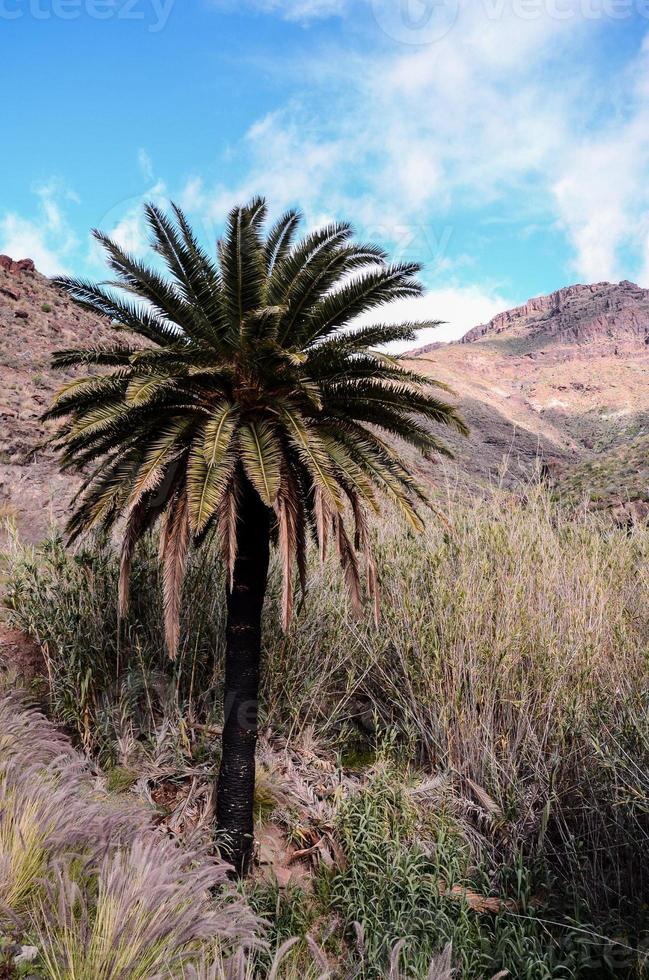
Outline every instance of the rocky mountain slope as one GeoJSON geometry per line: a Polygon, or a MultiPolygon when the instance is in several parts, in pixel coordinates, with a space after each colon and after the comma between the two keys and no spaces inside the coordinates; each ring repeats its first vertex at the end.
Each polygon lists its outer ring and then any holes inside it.
{"type": "MultiPolygon", "coordinates": [[[[621,512],[646,513],[649,508],[649,364],[649,291],[626,282],[569,287],[531,301],[471,330],[459,343],[429,345],[407,355],[419,368],[450,385],[472,432],[468,439],[442,434],[456,452],[454,464],[434,462],[428,471],[439,485],[449,476],[470,488],[527,478],[539,464],[558,489],[576,499],[586,494],[595,506],[612,506],[621,512]]],[[[75,305],[27,260],[17,262],[0,255],[0,518],[12,518],[28,541],[42,537],[52,520],[62,519],[74,490],[74,481],[59,474],[54,454],[42,445],[47,432],[39,418],[67,375],[49,368],[53,350],[117,339],[114,331],[75,305]]]]}
{"type": "Polygon", "coordinates": [[[7,517],[16,522],[23,537],[33,541],[43,536],[52,520],[58,520],[65,512],[74,488],[74,481],[59,474],[54,454],[41,446],[48,430],[39,420],[58,388],[74,373],[53,371],[50,366],[51,354],[56,349],[94,344],[117,338],[115,332],[73,303],[46,278],[38,273],[30,259],[14,262],[8,256],[0,256],[0,523],[5,526],[7,517]]]}
{"type": "Polygon", "coordinates": [[[644,513],[649,495],[649,292],[625,280],[618,284],[604,283],[571,286],[529,302],[471,330],[459,343],[429,345],[411,353],[418,367],[450,385],[472,430],[470,440],[454,440],[458,476],[489,483],[502,478],[507,483],[530,473],[540,459],[549,479],[575,499],[585,494],[595,504],[644,513]]]}

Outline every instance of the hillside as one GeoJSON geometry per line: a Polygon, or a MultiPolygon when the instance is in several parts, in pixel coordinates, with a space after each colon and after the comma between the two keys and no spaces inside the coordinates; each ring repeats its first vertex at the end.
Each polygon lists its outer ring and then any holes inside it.
{"type": "Polygon", "coordinates": [[[33,541],[43,536],[52,518],[59,518],[64,512],[72,491],[70,477],[60,477],[54,454],[40,446],[47,431],[39,419],[56,391],[73,372],[52,372],[50,365],[51,353],[57,349],[94,344],[115,338],[115,332],[73,303],[46,278],[38,273],[30,259],[14,262],[7,256],[0,257],[0,516],[15,519],[23,537],[33,541]]]}
{"type": "Polygon", "coordinates": [[[620,505],[649,498],[647,487],[649,448],[649,291],[626,281],[616,284],[575,285],[533,300],[472,329],[460,342],[429,345],[411,353],[418,367],[450,385],[472,430],[469,441],[454,439],[458,472],[463,479],[483,482],[496,480],[506,459],[508,467],[507,482],[530,472],[539,457],[546,465],[550,479],[574,496],[589,494],[595,504],[620,505]],[[633,444],[633,465],[626,449],[633,444]]]}
{"type": "MultiPolygon", "coordinates": [[[[433,463],[432,476],[438,484],[448,472],[462,485],[473,489],[502,479],[508,485],[529,475],[541,459],[552,482],[575,499],[589,494],[595,506],[604,505],[645,514],[648,497],[649,460],[649,291],[624,282],[571,286],[495,317],[490,323],[477,326],[458,343],[429,345],[409,354],[418,368],[449,384],[472,431],[468,440],[443,433],[456,453],[455,463],[433,463]]],[[[74,484],[59,475],[54,453],[40,446],[47,432],[39,418],[67,374],[50,370],[50,355],[56,349],[116,339],[115,332],[73,303],[27,260],[17,262],[0,255],[0,416],[3,424],[0,439],[0,514],[15,519],[23,537],[33,542],[42,537],[51,521],[64,515],[74,484]]]]}
{"type": "MultiPolygon", "coordinates": [[[[646,706],[649,608],[648,523],[631,533],[561,505],[542,485],[523,492],[466,493],[493,480],[509,455],[508,482],[544,461],[555,485],[577,497],[584,486],[625,480],[626,496],[641,503],[647,443],[645,293],[628,284],[565,289],[479,327],[462,343],[432,346],[405,359],[453,385],[473,431],[450,468],[460,487],[447,489],[441,519],[412,536],[389,514],[374,527],[381,580],[381,619],[354,617],[335,562],[309,555],[310,596],[288,632],[282,630],[272,584],[265,617],[260,726],[255,787],[255,860],[251,878],[231,889],[214,846],[214,792],[222,745],[221,689],[227,604],[221,555],[212,548],[188,556],[180,647],[174,662],[165,649],[157,547],[148,539],[134,558],[132,600],[126,618],[118,612],[119,547],[115,541],[87,541],[75,552],[49,539],[33,550],[13,540],[3,555],[0,679],[0,783],[4,788],[0,868],[0,977],[57,980],[65,976],[145,980],[155,965],[188,977],[373,978],[605,977],[619,961],[626,976],[646,977],[647,842],[649,838],[649,730],[646,706]],[[14,692],[18,681],[47,708],[48,720],[23,706],[14,692]]],[[[23,537],[37,539],[51,516],[62,517],[72,488],[41,443],[47,433],[38,418],[62,380],[48,367],[52,350],[117,337],[69,302],[27,262],[0,261],[4,510],[16,515],[23,537]]],[[[627,506],[617,483],[614,506],[627,506]]]]}

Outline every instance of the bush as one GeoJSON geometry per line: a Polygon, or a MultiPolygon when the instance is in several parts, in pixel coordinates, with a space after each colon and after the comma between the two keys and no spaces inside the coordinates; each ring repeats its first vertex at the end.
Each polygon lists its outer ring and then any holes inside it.
{"type": "Polygon", "coordinates": [[[339,830],[348,866],[331,880],[332,905],[340,912],[349,931],[355,931],[359,976],[377,978],[385,976],[399,946],[398,960],[406,976],[425,977],[435,951],[450,947],[463,980],[482,980],[497,973],[525,980],[542,980],[549,977],[582,977],[596,961],[592,950],[599,945],[590,928],[586,940],[566,921],[563,929],[553,930],[528,905],[533,886],[524,869],[492,868],[485,852],[473,856],[460,827],[446,814],[438,812],[433,826],[423,826],[411,797],[394,771],[380,771],[365,789],[349,799],[340,809],[339,830]],[[507,895],[493,896],[494,880],[507,895]]]}
{"type": "MultiPolygon", "coordinates": [[[[390,517],[375,532],[382,573],[381,624],[353,620],[334,568],[313,563],[309,599],[288,636],[281,634],[274,610],[279,577],[273,571],[265,627],[265,668],[262,721],[272,732],[299,738],[311,731],[343,760],[369,761],[387,739],[393,761],[449,779],[451,816],[482,841],[472,866],[487,869],[494,888],[521,875],[523,897],[539,881],[546,918],[582,915],[630,946],[636,945],[649,892],[649,868],[645,859],[649,837],[649,716],[645,705],[649,679],[649,529],[618,530],[593,515],[567,513],[540,488],[531,487],[525,495],[499,494],[468,503],[449,493],[443,519],[432,516],[424,534],[416,536],[390,517]]],[[[112,766],[137,767],[137,758],[165,742],[184,768],[200,759],[206,770],[217,763],[212,746],[195,733],[218,728],[224,614],[222,569],[209,547],[193,557],[187,582],[183,641],[178,662],[171,665],[164,655],[154,541],[144,548],[136,561],[131,618],[118,629],[116,606],[117,557],[110,544],[91,544],[71,554],[56,540],[35,555],[16,548],[10,557],[7,596],[13,621],[39,639],[47,653],[52,713],[76,731],[81,744],[112,766]]],[[[408,848],[397,858],[404,887],[424,856],[408,848]]],[[[422,944],[420,962],[450,939],[435,925],[433,946],[422,944]]],[[[508,920],[510,940],[522,958],[528,938],[508,920]]],[[[388,944],[377,925],[375,959],[384,961],[388,944]]],[[[500,940],[490,938],[490,957],[500,940]]],[[[538,937],[533,931],[531,962],[538,937]]]]}

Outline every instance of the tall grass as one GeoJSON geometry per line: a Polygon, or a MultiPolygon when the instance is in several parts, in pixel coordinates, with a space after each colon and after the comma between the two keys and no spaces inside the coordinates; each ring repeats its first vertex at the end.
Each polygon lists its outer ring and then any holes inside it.
{"type": "MultiPolygon", "coordinates": [[[[288,637],[279,630],[272,600],[267,605],[262,718],[267,730],[298,742],[315,730],[316,741],[344,761],[369,759],[380,745],[388,744],[395,764],[444,781],[444,794],[428,803],[461,825],[473,868],[489,869],[491,889],[526,902],[536,888],[532,909],[551,920],[584,915],[600,932],[612,930],[623,945],[637,944],[649,891],[649,867],[644,857],[649,841],[649,659],[649,529],[639,526],[629,531],[616,529],[593,515],[567,513],[539,486],[518,495],[494,493],[489,499],[468,502],[450,492],[422,535],[410,534],[398,520],[388,519],[375,530],[382,573],[381,623],[353,620],[334,568],[313,563],[310,595],[288,637]]],[[[118,629],[115,607],[117,559],[109,544],[89,546],[70,556],[57,541],[36,555],[14,548],[9,560],[8,600],[13,621],[39,639],[47,653],[52,713],[76,731],[80,743],[107,763],[125,763],[169,744],[187,766],[202,753],[199,732],[218,728],[223,624],[223,579],[218,560],[206,550],[192,560],[187,587],[184,639],[178,664],[164,660],[156,567],[145,547],[136,565],[135,604],[130,620],[118,629]]],[[[364,943],[385,961],[387,937],[402,939],[397,930],[367,927],[364,943]]],[[[409,844],[395,859],[406,867],[428,859],[409,844]]],[[[525,931],[513,931],[509,917],[510,942],[524,944],[525,931]]],[[[465,941],[437,929],[438,943],[465,941]]],[[[202,758],[209,768],[215,761],[209,753],[202,758]]],[[[420,962],[432,951],[423,944],[420,962]]]]}
{"type": "MultiPolygon", "coordinates": [[[[47,977],[56,980],[142,980],[164,975],[176,976],[181,965],[197,958],[202,944],[217,937],[226,946],[235,946],[245,932],[245,916],[233,903],[215,902],[209,893],[224,883],[224,866],[189,853],[180,861],[178,848],[166,840],[139,836],[128,847],[114,850],[106,854],[96,870],[96,883],[93,889],[82,889],[68,872],[56,872],[36,925],[47,977]]],[[[247,925],[251,935],[253,920],[249,915],[247,925]]]]}
{"type": "Polygon", "coordinates": [[[0,701],[0,924],[22,927],[35,935],[41,952],[40,975],[54,980],[144,980],[159,975],[176,975],[181,964],[198,958],[205,941],[218,941],[227,952],[258,932],[258,921],[230,889],[226,865],[199,851],[180,847],[150,828],[150,815],[133,800],[116,807],[95,785],[85,761],[74,754],[43,716],[7,697],[0,701]]]}

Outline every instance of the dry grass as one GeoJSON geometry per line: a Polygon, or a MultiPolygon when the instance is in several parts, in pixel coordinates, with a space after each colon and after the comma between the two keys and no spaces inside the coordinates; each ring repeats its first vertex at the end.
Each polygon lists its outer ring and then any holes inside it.
{"type": "MultiPolygon", "coordinates": [[[[422,536],[411,535],[400,522],[387,520],[376,529],[376,546],[382,571],[382,619],[378,629],[368,620],[353,620],[334,567],[313,565],[310,598],[287,637],[279,629],[273,600],[267,605],[262,750],[265,816],[276,800],[286,832],[309,840],[309,816],[316,827],[332,825],[339,799],[364,780],[368,761],[377,753],[389,756],[406,775],[414,803],[426,814],[441,814],[457,829],[462,858],[489,876],[490,889],[476,888],[477,895],[509,897],[519,868],[516,899],[525,911],[531,895],[550,920],[585,914],[600,931],[633,937],[638,912],[649,898],[649,869],[644,858],[649,840],[649,715],[645,706],[649,679],[649,528],[617,529],[590,514],[565,514],[542,488],[531,487],[519,495],[495,492],[489,499],[468,503],[451,492],[437,503],[445,518],[433,517],[422,536]],[[329,769],[317,769],[324,756],[329,769]]],[[[206,553],[196,558],[189,572],[186,627],[178,664],[171,669],[164,659],[155,573],[145,553],[135,565],[137,606],[119,641],[115,627],[116,562],[110,548],[67,556],[57,544],[35,559],[15,551],[11,559],[9,595],[13,619],[47,645],[52,684],[51,710],[77,730],[81,742],[111,762],[187,786],[179,798],[184,824],[206,820],[210,784],[218,752],[220,662],[223,619],[221,570],[206,553]]],[[[468,946],[496,942],[472,927],[454,941],[468,946]]],[[[467,894],[476,876],[442,879],[467,894]]],[[[351,918],[362,916],[355,897],[347,909],[351,918]]],[[[180,811],[169,818],[169,826],[181,826],[180,811]]],[[[368,938],[386,955],[381,936],[368,938]]],[[[359,865],[358,881],[370,880],[359,865]]]]}
{"type": "Polygon", "coordinates": [[[150,814],[132,798],[116,808],[93,779],[86,764],[42,716],[8,698],[1,698],[0,709],[0,919],[33,931],[41,953],[41,976],[53,980],[144,980],[156,976],[175,975],[182,964],[197,958],[204,943],[218,941],[226,951],[258,932],[258,922],[227,884],[227,866],[204,852],[180,846],[150,828],[150,814]]]}
{"type": "Polygon", "coordinates": [[[409,537],[399,525],[381,527],[379,549],[383,571],[381,628],[349,620],[327,568],[312,589],[312,599],[295,632],[285,641],[275,637],[269,645],[267,702],[270,724],[292,724],[294,734],[313,723],[333,735],[349,726],[367,732],[369,717],[380,731],[390,732],[404,756],[436,771],[449,773],[478,805],[474,787],[485,789],[493,804],[492,820],[507,816],[510,846],[540,841],[551,828],[548,845],[590,850],[592,885],[607,874],[605,850],[624,823],[611,807],[624,781],[632,783],[637,807],[626,828],[646,841],[646,827],[634,818],[648,799],[636,751],[647,751],[645,697],[649,676],[646,652],[649,639],[649,530],[639,526],[630,535],[587,515],[569,520],[542,490],[532,488],[523,499],[503,493],[470,506],[449,497],[444,512],[449,522],[432,521],[422,538],[409,537]],[[607,750],[616,756],[618,766],[601,765],[607,750]]]}

